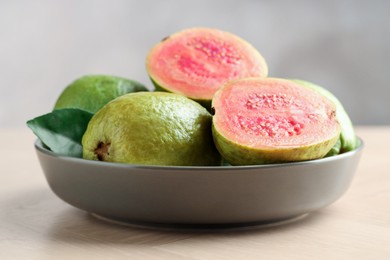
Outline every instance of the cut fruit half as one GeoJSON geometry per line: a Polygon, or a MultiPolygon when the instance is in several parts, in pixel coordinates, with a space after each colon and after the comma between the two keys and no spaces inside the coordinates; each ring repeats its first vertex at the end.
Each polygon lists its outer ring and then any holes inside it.
{"type": "Polygon", "coordinates": [[[250,44],[236,35],[220,30],[208,28],[191,28],[176,33],[170,36],[165,38],[151,49],[147,57],[146,64],[147,71],[157,89],[161,89],[183,95],[195,100],[203,102],[210,102],[214,94],[220,86],[231,80],[246,77],[263,77],[267,76],[268,70],[265,60],[259,52],[250,44]]]}
{"type": "Polygon", "coordinates": [[[324,96],[313,90],[302,86],[289,80],[273,78],[248,78],[231,81],[218,90],[213,98],[212,105],[214,113],[213,120],[213,134],[215,143],[222,156],[233,165],[247,165],[307,160],[320,158],[326,155],[338,140],[340,133],[340,126],[335,116],[336,108],[334,104],[324,96]]]}

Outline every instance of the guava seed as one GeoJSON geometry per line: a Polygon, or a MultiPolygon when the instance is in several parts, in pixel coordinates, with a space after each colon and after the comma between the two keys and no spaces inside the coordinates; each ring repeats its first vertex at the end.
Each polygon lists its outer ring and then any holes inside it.
{"type": "Polygon", "coordinates": [[[248,96],[250,97],[246,103],[246,107],[249,109],[257,109],[268,108],[277,109],[289,107],[294,106],[299,108],[299,104],[295,101],[293,97],[289,97],[285,94],[284,93],[272,94],[261,94],[255,93],[248,96]]]}
{"type": "Polygon", "coordinates": [[[241,56],[232,46],[225,42],[220,40],[214,39],[193,38],[186,44],[189,46],[202,53],[212,60],[221,64],[224,63],[232,65],[238,64],[241,59],[241,56]]]}
{"type": "Polygon", "coordinates": [[[177,64],[179,68],[187,78],[189,78],[194,81],[198,82],[211,77],[211,73],[207,70],[203,63],[201,63],[195,60],[189,56],[186,56],[182,55],[177,62],[177,64]]]}
{"type": "Polygon", "coordinates": [[[270,115],[265,116],[260,116],[256,118],[250,118],[238,116],[238,122],[242,130],[249,134],[256,135],[275,137],[279,138],[285,136],[290,136],[297,135],[301,134],[303,127],[304,129],[304,123],[300,122],[293,118],[288,118],[278,117],[270,115]]]}

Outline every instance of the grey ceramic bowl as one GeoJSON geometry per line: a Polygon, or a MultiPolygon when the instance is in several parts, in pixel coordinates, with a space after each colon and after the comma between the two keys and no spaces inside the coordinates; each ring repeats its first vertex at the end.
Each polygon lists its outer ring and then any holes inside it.
{"type": "Polygon", "coordinates": [[[106,218],[134,223],[174,224],[185,225],[189,224],[218,225],[261,223],[269,223],[288,220],[325,207],[340,198],[351,184],[362,150],[362,144],[355,150],[336,156],[310,161],[280,164],[251,166],[187,167],[150,166],[100,162],[60,156],[46,149],[37,141],[35,146],[38,157],[49,185],[55,194],[66,202],[78,208],[106,218]]]}

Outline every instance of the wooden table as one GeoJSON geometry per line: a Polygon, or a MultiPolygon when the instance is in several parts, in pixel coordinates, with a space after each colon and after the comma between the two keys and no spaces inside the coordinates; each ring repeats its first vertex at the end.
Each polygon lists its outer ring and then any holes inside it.
{"type": "Polygon", "coordinates": [[[269,228],[235,231],[217,231],[211,232],[151,230],[121,226],[104,222],[63,202],[52,193],[45,180],[33,148],[34,135],[27,129],[0,129],[1,142],[0,149],[1,170],[0,177],[0,259],[163,259],[334,259],[390,259],[390,127],[357,127],[357,133],[366,143],[356,175],[350,188],[344,196],[332,205],[295,222],[286,225],[269,228]]]}

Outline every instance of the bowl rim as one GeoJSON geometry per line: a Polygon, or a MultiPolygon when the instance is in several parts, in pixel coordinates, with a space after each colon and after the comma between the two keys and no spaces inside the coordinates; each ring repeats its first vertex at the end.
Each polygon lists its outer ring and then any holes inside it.
{"type": "Polygon", "coordinates": [[[44,147],[42,141],[37,138],[34,143],[35,149],[40,152],[51,157],[55,157],[67,161],[75,163],[80,163],[89,164],[92,166],[101,166],[121,168],[128,169],[133,169],[176,170],[202,170],[215,171],[238,170],[252,169],[275,168],[282,168],[303,165],[318,163],[322,163],[334,161],[344,159],[342,158],[350,157],[361,151],[365,145],[365,144],[361,138],[357,136],[358,146],[353,150],[349,151],[333,156],[325,157],[317,159],[302,161],[281,163],[267,164],[258,165],[226,166],[175,166],[153,165],[131,164],[127,163],[111,162],[107,162],[83,159],[83,158],[74,157],[58,154],[44,147]]]}

